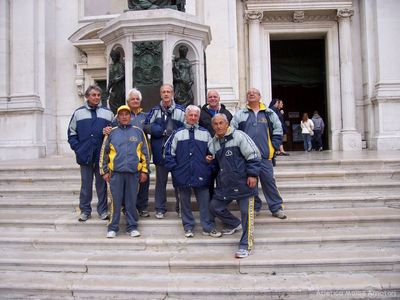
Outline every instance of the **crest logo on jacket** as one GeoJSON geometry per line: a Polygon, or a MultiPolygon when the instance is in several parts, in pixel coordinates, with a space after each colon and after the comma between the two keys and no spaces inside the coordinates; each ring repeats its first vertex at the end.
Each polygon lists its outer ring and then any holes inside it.
{"type": "Polygon", "coordinates": [[[131,136],[129,139],[129,141],[134,142],[138,141],[138,138],[135,136],[131,136]]]}
{"type": "Polygon", "coordinates": [[[265,117],[261,117],[258,121],[260,123],[268,123],[268,121],[265,117]]]}
{"type": "Polygon", "coordinates": [[[225,153],[225,156],[228,157],[233,155],[233,152],[231,150],[227,150],[225,153]]]}

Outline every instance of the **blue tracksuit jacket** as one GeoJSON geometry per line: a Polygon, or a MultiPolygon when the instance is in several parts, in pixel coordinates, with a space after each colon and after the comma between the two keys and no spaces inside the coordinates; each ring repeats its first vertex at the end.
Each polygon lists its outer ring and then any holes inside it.
{"type": "Polygon", "coordinates": [[[258,194],[257,187],[249,188],[247,184],[247,176],[258,177],[259,175],[261,158],[260,153],[257,147],[250,137],[242,131],[229,127],[223,139],[219,139],[215,135],[209,149],[216,161],[218,173],[217,178],[217,183],[214,195],[214,198],[221,200],[234,200],[253,196],[258,194]]]}
{"type": "Polygon", "coordinates": [[[81,165],[88,165],[99,161],[99,155],[103,139],[103,128],[111,124],[113,118],[113,114],[109,109],[101,107],[100,105],[95,108],[91,108],[86,100],[84,105],[75,110],[69,123],[68,130],[68,141],[72,150],[76,153],[76,162],[81,165]]]}
{"type": "Polygon", "coordinates": [[[184,126],[176,130],[167,141],[165,148],[165,166],[172,174],[173,184],[175,188],[184,187],[192,187],[196,188],[201,187],[208,187],[210,182],[212,167],[206,160],[206,155],[210,153],[208,148],[211,144],[212,139],[208,131],[204,128],[197,125],[190,125],[185,122],[184,126]]]}

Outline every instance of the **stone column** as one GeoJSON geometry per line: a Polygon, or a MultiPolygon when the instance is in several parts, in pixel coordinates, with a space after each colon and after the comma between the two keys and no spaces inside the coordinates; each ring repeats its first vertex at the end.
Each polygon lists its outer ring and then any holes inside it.
{"type": "Polygon", "coordinates": [[[9,1],[0,1],[0,107],[6,107],[7,100],[9,95],[9,49],[10,45],[9,38],[9,1]]]}
{"type": "Polygon", "coordinates": [[[355,104],[354,91],[352,56],[351,20],[350,19],[354,12],[353,10],[345,9],[340,9],[337,13],[339,28],[340,67],[341,87],[341,101],[342,123],[342,129],[340,135],[341,150],[345,151],[360,150],[362,149],[361,136],[356,130],[356,108],[355,104]]]}
{"type": "Polygon", "coordinates": [[[249,87],[253,87],[261,90],[262,84],[261,80],[262,76],[261,69],[261,55],[260,50],[261,52],[260,41],[261,36],[260,33],[261,31],[260,24],[263,14],[261,11],[247,11],[245,15],[249,25],[249,63],[250,69],[249,73],[250,73],[249,87]]]}

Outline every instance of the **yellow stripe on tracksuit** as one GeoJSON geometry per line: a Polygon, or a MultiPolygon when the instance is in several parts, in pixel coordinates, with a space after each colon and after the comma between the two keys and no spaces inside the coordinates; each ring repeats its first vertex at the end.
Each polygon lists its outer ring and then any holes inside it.
{"type": "MultiPolygon", "coordinates": [[[[269,122],[267,125],[267,137],[268,141],[269,155],[268,159],[271,161],[275,153],[275,150],[272,144],[269,127],[269,122]]],[[[259,105],[259,109],[260,111],[264,111],[268,109],[267,108],[266,105],[262,102],[260,102],[259,105]]],[[[252,110],[250,106],[248,104],[247,107],[250,110],[252,110]]],[[[267,115],[267,112],[266,113],[267,115]]],[[[256,118],[257,120],[257,117],[256,118]]],[[[268,120],[268,117],[267,118],[268,120]]]]}
{"type": "Polygon", "coordinates": [[[254,214],[255,216],[254,207],[254,197],[250,197],[252,198],[249,198],[248,211],[248,249],[249,251],[253,249],[254,243],[254,214]]]}
{"type": "Polygon", "coordinates": [[[115,207],[113,197],[111,191],[110,184],[111,183],[107,182],[107,193],[108,199],[109,199],[111,203],[110,204],[110,216],[108,221],[108,225],[110,225],[112,221],[113,216],[115,209],[115,207]]]}
{"type": "Polygon", "coordinates": [[[114,170],[114,160],[117,154],[117,153],[114,146],[110,143],[109,147],[110,147],[109,157],[109,161],[108,166],[109,170],[112,171],[114,170]]]}
{"type": "Polygon", "coordinates": [[[99,160],[99,171],[100,175],[104,175],[105,174],[103,170],[103,164],[105,153],[105,148],[107,143],[108,137],[109,139],[108,135],[106,135],[103,140],[102,146],[101,148],[99,160]]]}
{"type": "Polygon", "coordinates": [[[144,133],[143,134],[143,142],[139,143],[136,149],[136,151],[138,158],[139,161],[138,166],[138,171],[140,172],[147,173],[148,175],[149,171],[147,167],[148,163],[147,164],[146,156],[142,151],[141,149],[143,145],[144,142],[146,146],[148,155],[149,155],[149,149],[146,137],[144,133]]]}
{"type": "Polygon", "coordinates": [[[270,135],[269,127],[267,131],[268,139],[269,155],[268,159],[270,160],[274,157],[275,151],[274,147],[273,147],[270,135]]]}

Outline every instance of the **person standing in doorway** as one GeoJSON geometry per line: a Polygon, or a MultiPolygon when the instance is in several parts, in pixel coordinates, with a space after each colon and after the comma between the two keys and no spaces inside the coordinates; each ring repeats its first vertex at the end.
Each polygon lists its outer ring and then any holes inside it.
{"type": "Polygon", "coordinates": [[[304,149],[305,151],[309,152],[312,150],[312,146],[311,139],[314,134],[313,129],[314,129],[314,125],[312,120],[308,118],[308,113],[304,113],[301,121],[302,137],[303,135],[304,149]]]}
{"type": "Polygon", "coordinates": [[[314,125],[314,130],[313,128],[314,134],[314,135],[312,139],[313,149],[317,151],[321,151],[323,150],[322,137],[322,133],[323,135],[325,125],[323,120],[318,113],[318,111],[314,111],[314,113],[312,119],[311,119],[314,125]]]}

